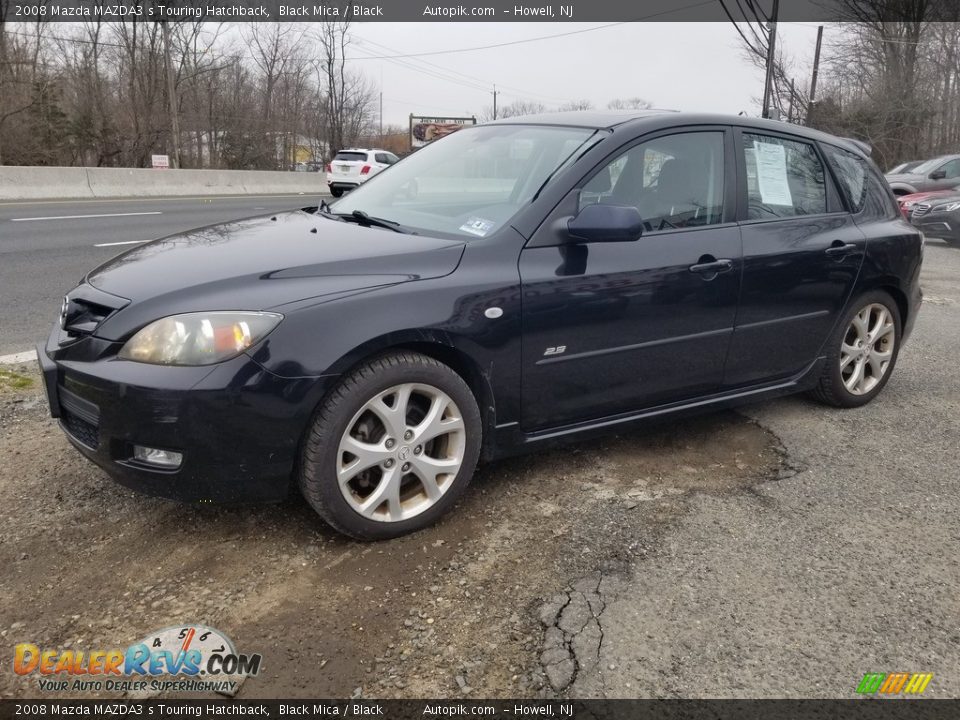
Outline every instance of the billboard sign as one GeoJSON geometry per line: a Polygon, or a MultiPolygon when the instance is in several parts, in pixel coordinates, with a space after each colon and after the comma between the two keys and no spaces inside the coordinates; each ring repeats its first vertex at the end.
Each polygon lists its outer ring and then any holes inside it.
{"type": "Polygon", "coordinates": [[[410,115],[410,145],[411,149],[422,147],[437,139],[441,138],[466,126],[476,124],[476,117],[427,117],[410,115]]]}

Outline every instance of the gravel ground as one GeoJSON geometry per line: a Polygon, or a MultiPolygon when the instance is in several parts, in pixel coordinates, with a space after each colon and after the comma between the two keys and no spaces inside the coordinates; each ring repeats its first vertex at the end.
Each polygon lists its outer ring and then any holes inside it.
{"type": "Polygon", "coordinates": [[[859,410],[832,410],[797,397],[746,408],[744,412],[780,439],[792,463],[805,469],[788,481],[756,485],[748,492],[717,497],[697,494],[646,560],[632,564],[631,573],[599,586],[609,598],[598,623],[604,639],[599,655],[586,665],[566,693],[586,697],[850,697],[865,672],[934,672],[925,696],[960,697],[960,565],[957,561],[960,542],[960,367],[956,362],[960,333],[960,249],[933,242],[927,248],[923,278],[926,300],[915,330],[885,391],[871,404],[859,410]]]}
{"type": "Polygon", "coordinates": [[[36,680],[10,672],[11,647],[18,642],[81,649],[121,648],[158,628],[192,622],[214,626],[232,638],[239,651],[263,653],[263,673],[243,684],[238,697],[712,697],[849,696],[864,671],[934,671],[928,694],[958,695],[957,504],[957,371],[953,358],[958,329],[960,250],[929,246],[924,285],[930,299],[886,393],[868,408],[840,413],[798,398],[707,417],[485,466],[456,511],[432,529],[400,540],[369,545],[349,541],[328,530],[298,497],[276,506],[225,508],[185,506],[143,497],[116,486],[72,449],[46,413],[35,370],[27,364],[0,376],[0,642],[0,697],[38,696],[36,680]]]}

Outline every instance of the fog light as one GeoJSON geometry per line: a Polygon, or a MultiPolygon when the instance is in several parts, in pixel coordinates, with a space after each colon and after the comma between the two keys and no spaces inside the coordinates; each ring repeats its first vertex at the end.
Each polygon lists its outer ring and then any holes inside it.
{"type": "Polygon", "coordinates": [[[134,447],[134,460],[150,465],[167,469],[174,469],[179,468],[182,462],[182,453],[136,445],[134,447]]]}

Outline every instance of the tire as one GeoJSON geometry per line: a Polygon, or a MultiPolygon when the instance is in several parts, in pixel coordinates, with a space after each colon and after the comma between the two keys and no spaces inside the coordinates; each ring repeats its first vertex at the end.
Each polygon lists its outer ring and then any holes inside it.
{"type": "Polygon", "coordinates": [[[344,191],[340,188],[330,188],[331,195],[336,198],[338,198],[342,196],[344,191]]]}
{"type": "Polygon", "coordinates": [[[870,291],[852,302],[828,341],[825,365],[817,385],[811,392],[812,397],[825,404],[846,408],[859,407],[868,403],[882,391],[894,370],[899,353],[902,323],[898,306],[890,295],[882,291],[870,291]]]}
{"type": "Polygon", "coordinates": [[[360,540],[379,540],[397,537],[431,525],[457,502],[472,478],[481,449],[482,423],[476,400],[465,381],[449,367],[423,354],[399,351],[371,359],[342,379],[318,407],[303,442],[298,482],[305,499],[324,520],[340,532],[360,540]]]}

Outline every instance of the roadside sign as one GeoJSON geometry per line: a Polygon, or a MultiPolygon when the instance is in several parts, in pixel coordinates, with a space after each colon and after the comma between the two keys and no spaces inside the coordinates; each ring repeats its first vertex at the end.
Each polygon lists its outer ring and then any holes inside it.
{"type": "Polygon", "coordinates": [[[467,125],[476,125],[476,117],[427,117],[410,115],[410,149],[422,147],[432,141],[456,131],[467,125]]]}
{"type": "Polygon", "coordinates": [[[152,155],[152,167],[155,169],[169,169],[169,156],[165,154],[161,155],[152,155]]]}

